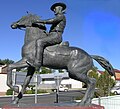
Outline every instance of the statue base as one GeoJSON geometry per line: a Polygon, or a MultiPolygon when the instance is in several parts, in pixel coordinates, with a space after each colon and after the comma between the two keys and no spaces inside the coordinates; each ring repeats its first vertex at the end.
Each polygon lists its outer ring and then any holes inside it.
{"type": "Polygon", "coordinates": [[[28,104],[24,104],[10,105],[2,107],[2,109],[25,109],[23,108],[28,109],[106,109],[102,106],[93,104],[90,106],[77,106],[77,104],[75,103],[56,103],[52,104],[34,104],[30,105],[28,104]]]}

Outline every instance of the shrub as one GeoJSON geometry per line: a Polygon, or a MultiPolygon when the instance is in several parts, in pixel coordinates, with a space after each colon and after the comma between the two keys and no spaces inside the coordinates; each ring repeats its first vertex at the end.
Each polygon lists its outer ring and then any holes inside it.
{"type": "Polygon", "coordinates": [[[12,89],[8,89],[6,93],[6,95],[12,95],[13,94],[13,90],[12,89]]]}
{"type": "Polygon", "coordinates": [[[47,93],[47,91],[42,89],[37,91],[39,94],[42,93],[47,93]]]}
{"type": "Polygon", "coordinates": [[[26,89],[25,94],[34,94],[36,92],[33,90],[27,90],[26,89]]]}

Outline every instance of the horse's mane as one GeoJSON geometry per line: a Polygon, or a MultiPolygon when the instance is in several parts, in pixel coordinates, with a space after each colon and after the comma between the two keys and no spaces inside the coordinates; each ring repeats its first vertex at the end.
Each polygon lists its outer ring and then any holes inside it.
{"type": "Polygon", "coordinates": [[[38,27],[42,29],[46,30],[45,24],[41,23],[42,24],[36,24],[32,25],[31,23],[33,23],[40,20],[40,16],[39,16],[35,14],[29,14],[29,12],[27,16],[22,16],[24,17],[22,18],[27,17],[26,22],[30,22],[28,23],[30,24],[34,27],[38,27]]]}
{"type": "Polygon", "coordinates": [[[26,21],[27,23],[27,20],[29,21],[33,21],[34,22],[41,19],[40,18],[40,17],[35,14],[28,14],[27,16],[23,16],[22,18],[27,17],[28,19],[27,18],[26,21]]]}

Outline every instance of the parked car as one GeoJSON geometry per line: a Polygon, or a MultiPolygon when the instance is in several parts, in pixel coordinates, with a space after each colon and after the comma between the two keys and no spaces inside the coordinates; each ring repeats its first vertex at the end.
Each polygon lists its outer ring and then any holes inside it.
{"type": "MultiPolygon", "coordinates": [[[[59,87],[59,91],[62,92],[66,92],[70,89],[69,88],[63,85],[60,85],[59,87]]],[[[57,92],[57,89],[52,89],[53,92],[57,92]]]]}
{"type": "Polygon", "coordinates": [[[68,87],[61,85],[59,87],[59,91],[63,91],[67,92],[69,90],[68,87]]]}
{"type": "Polygon", "coordinates": [[[118,94],[120,94],[120,87],[114,87],[111,89],[111,93],[118,94]]]}

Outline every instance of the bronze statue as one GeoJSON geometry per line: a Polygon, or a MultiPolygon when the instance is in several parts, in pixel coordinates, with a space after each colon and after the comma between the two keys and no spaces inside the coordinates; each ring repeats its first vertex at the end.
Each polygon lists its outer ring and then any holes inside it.
{"type": "MultiPolygon", "coordinates": [[[[82,49],[81,48],[73,47],[66,45],[56,44],[56,45],[45,47],[44,45],[43,49],[44,47],[43,57],[41,65],[42,66],[48,67],[54,69],[65,69],[68,71],[70,78],[80,81],[86,84],[87,88],[86,92],[83,98],[79,104],[80,105],[84,106],[91,105],[91,102],[94,94],[96,81],[94,78],[90,78],[87,74],[89,70],[93,67],[93,59],[95,59],[102,67],[106,69],[111,76],[115,76],[114,70],[112,66],[107,60],[100,56],[92,55],[90,55],[82,49]]],[[[44,20],[40,20],[38,16],[30,14],[26,15],[28,16],[23,16],[21,19],[16,22],[15,22],[10,26],[14,29],[19,29],[24,28],[26,29],[25,34],[25,39],[24,44],[22,48],[22,59],[19,61],[13,64],[10,64],[8,67],[7,81],[7,85],[15,91],[19,93],[16,99],[11,103],[16,104],[17,104],[22,97],[23,93],[24,93],[26,88],[30,82],[31,79],[35,71],[35,67],[37,66],[32,66],[25,61],[28,61],[29,59],[32,60],[32,59],[35,60],[36,58],[36,39],[41,40],[45,38],[50,36],[53,29],[54,30],[52,34],[54,34],[57,38],[56,34],[59,35],[60,33],[61,36],[64,28],[65,27],[59,28],[58,27],[59,31],[57,31],[57,28],[54,29],[54,24],[53,26],[50,33],[47,35],[45,31],[46,31],[46,28],[44,24],[43,25],[44,20]],[[28,71],[22,88],[20,92],[18,91],[18,87],[12,85],[12,69],[19,68],[23,68],[26,67],[28,68],[28,71]],[[36,22],[39,21],[39,24],[32,22],[36,22]]],[[[38,47],[38,49],[41,49],[39,46],[38,47]]],[[[45,23],[47,22],[45,19],[45,23]]],[[[65,23],[64,21],[61,23],[65,23]]],[[[39,40],[38,43],[39,45],[39,40]]]]}
{"type": "Polygon", "coordinates": [[[64,31],[64,30],[66,23],[66,19],[64,15],[65,9],[66,9],[66,5],[63,3],[56,3],[51,6],[51,10],[54,11],[55,15],[55,17],[51,19],[43,20],[37,20],[39,21],[35,22],[34,22],[36,26],[36,23],[39,25],[39,23],[48,24],[52,24],[52,25],[48,34],[47,33],[48,37],[41,38],[37,39],[36,44],[37,45],[36,48],[36,57],[34,61],[33,60],[29,60],[26,62],[32,66],[42,67],[41,66],[42,62],[43,52],[45,47],[50,46],[57,44],[60,44],[62,41],[62,34],[64,31]]]}

